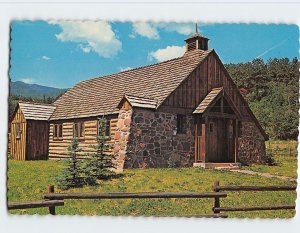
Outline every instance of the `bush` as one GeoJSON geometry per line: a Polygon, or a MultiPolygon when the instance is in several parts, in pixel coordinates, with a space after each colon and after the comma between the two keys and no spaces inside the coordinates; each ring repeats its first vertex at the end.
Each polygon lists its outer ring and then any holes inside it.
{"type": "Polygon", "coordinates": [[[266,164],[269,166],[273,166],[277,165],[277,164],[274,158],[272,153],[271,152],[267,152],[266,155],[266,164]]]}

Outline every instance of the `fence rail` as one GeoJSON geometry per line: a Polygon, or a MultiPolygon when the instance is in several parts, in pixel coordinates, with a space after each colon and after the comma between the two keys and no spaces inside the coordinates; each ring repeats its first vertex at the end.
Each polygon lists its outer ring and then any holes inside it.
{"type": "Polygon", "coordinates": [[[191,192],[183,193],[161,192],[157,192],[149,193],[145,192],[147,193],[56,193],[44,194],[44,198],[47,199],[53,200],[74,199],[131,199],[158,198],[220,198],[225,197],[228,195],[225,193],[203,193],[191,192]]]}
{"type": "MultiPolygon", "coordinates": [[[[220,191],[294,191],[296,190],[296,186],[221,186],[219,185],[219,181],[216,181],[213,186],[212,190],[217,193],[220,193],[220,191]]],[[[295,209],[295,205],[291,205],[269,206],[262,206],[240,207],[220,207],[220,202],[218,198],[215,198],[215,204],[214,202],[213,212],[216,214],[220,214],[222,210],[223,211],[227,212],[228,211],[253,211],[272,210],[293,210],[295,209]]]]}
{"type": "Polygon", "coordinates": [[[49,213],[52,214],[56,214],[52,212],[51,212],[50,208],[55,208],[55,206],[62,206],[64,205],[64,201],[62,200],[42,200],[40,201],[24,202],[12,203],[8,203],[8,210],[22,209],[35,208],[48,207],[49,209],[49,213]]]}
{"type": "Polygon", "coordinates": [[[296,190],[296,186],[218,186],[214,187],[214,189],[215,192],[220,191],[291,191],[296,190]]]}

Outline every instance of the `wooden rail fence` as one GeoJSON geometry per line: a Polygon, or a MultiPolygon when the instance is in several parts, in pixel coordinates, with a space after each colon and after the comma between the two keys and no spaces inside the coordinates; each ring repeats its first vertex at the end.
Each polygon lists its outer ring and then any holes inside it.
{"type": "Polygon", "coordinates": [[[295,191],[297,186],[220,186],[217,180],[212,187],[213,192],[204,193],[196,192],[182,192],[178,193],[170,192],[152,192],[130,193],[54,193],[54,186],[49,186],[48,193],[44,194],[44,200],[39,201],[16,203],[8,203],[8,210],[34,208],[49,207],[49,214],[55,215],[55,206],[64,206],[64,199],[96,199],[100,200],[105,199],[132,199],[175,198],[207,198],[214,199],[213,213],[204,215],[190,215],[184,217],[194,217],[217,218],[228,218],[227,214],[220,212],[235,211],[249,211],[272,210],[291,210],[295,209],[295,205],[262,206],[238,207],[220,207],[220,198],[226,198],[228,194],[221,191],[295,191]]]}
{"type": "MultiPolygon", "coordinates": [[[[160,198],[158,199],[165,198],[207,198],[216,199],[228,197],[226,193],[217,193],[213,192],[209,193],[189,192],[182,193],[166,192],[151,192],[129,193],[54,193],[54,186],[50,186],[49,189],[50,193],[44,194],[44,199],[51,200],[79,199],[99,199],[97,200],[106,199],[143,199],[148,198],[146,199],[160,198]]],[[[190,215],[184,217],[190,217],[213,218],[228,218],[227,214],[211,213],[213,214],[199,215],[190,215]]]]}
{"type": "MultiPolygon", "coordinates": [[[[296,190],[296,186],[221,186],[219,185],[219,181],[216,181],[213,186],[213,191],[216,193],[220,193],[220,191],[294,191],[296,190]]],[[[262,206],[240,207],[222,207],[220,206],[220,202],[218,198],[216,198],[214,203],[213,212],[216,214],[220,214],[222,210],[223,211],[251,211],[272,210],[293,210],[295,209],[295,205],[289,205],[267,206],[262,206]]]]}

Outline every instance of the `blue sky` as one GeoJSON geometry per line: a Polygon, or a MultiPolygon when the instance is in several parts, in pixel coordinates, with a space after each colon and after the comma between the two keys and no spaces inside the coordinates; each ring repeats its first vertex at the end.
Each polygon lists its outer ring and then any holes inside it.
{"type": "MultiPolygon", "coordinates": [[[[123,70],[155,63],[180,56],[184,53],[185,38],[195,32],[195,23],[145,23],[89,21],[13,21],[11,25],[11,63],[10,76],[13,82],[19,80],[24,82],[62,88],[68,88],[82,80],[118,72],[123,70]]],[[[291,58],[298,57],[299,45],[299,31],[297,25],[271,24],[204,24],[198,23],[200,33],[210,38],[209,48],[214,48],[224,63],[230,63],[247,62],[259,57],[265,60],[272,58],[291,58]]]]}

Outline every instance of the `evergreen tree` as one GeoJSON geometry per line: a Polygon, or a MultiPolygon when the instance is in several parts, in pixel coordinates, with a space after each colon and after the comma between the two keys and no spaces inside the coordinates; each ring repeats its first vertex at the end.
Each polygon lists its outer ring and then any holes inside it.
{"type": "Polygon", "coordinates": [[[72,188],[81,187],[84,185],[85,181],[84,175],[84,171],[82,167],[82,161],[77,158],[77,153],[82,150],[78,147],[78,140],[74,137],[71,142],[71,144],[68,148],[68,153],[71,157],[66,160],[66,166],[62,171],[61,175],[56,180],[58,184],[58,187],[62,189],[67,189],[72,188]]]}
{"type": "Polygon", "coordinates": [[[97,179],[106,180],[112,178],[115,174],[114,169],[116,168],[114,163],[114,159],[117,158],[115,154],[109,152],[113,145],[108,144],[107,141],[110,140],[110,137],[105,135],[107,124],[107,120],[103,117],[98,119],[98,128],[97,145],[90,146],[96,150],[96,152],[89,155],[92,157],[87,161],[85,169],[86,175],[86,180],[87,184],[92,185],[96,185],[97,179]]]}

